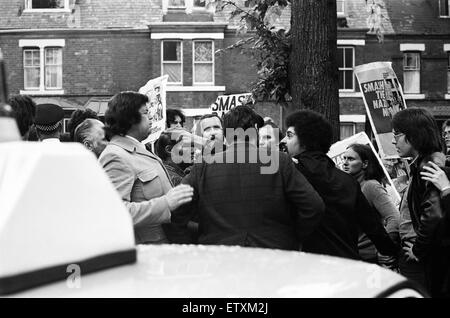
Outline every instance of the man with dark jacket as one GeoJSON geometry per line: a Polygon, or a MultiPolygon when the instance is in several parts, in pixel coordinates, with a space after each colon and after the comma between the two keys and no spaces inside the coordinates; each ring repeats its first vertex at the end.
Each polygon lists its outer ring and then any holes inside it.
{"type": "Polygon", "coordinates": [[[238,106],[224,116],[224,126],[228,146],[227,150],[208,157],[201,163],[196,163],[182,182],[195,188],[192,202],[174,212],[171,219],[179,229],[179,243],[186,243],[186,223],[197,214],[199,225],[198,244],[233,245],[272,248],[288,250],[299,250],[299,242],[312,233],[321,219],[324,209],[323,201],[301,173],[296,170],[290,158],[286,155],[277,151],[271,152],[270,160],[265,160],[263,152],[268,153],[266,149],[257,148],[259,121],[258,115],[248,106],[238,106]]]}
{"type": "Polygon", "coordinates": [[[358,252],[358,230],[361,229],[372,240],[379,252],[385,255],[396,255],[398,248],[390,238],[378,219],[376,212],[371,208],[361,191],[360,186],[356,179],[335,167],[334,163],[326,154],[331,146],[332,138],[332,127],[321,114],[308,110],[303,110],[294,113],[286,118],[287,133],[282,141],[286,146],[290,155],[297,161],[296,165],[298,170],[303,174],[322,198],[326,207],[325,214],[316,230],[303,242],[303,251],[321,254],[325,254],[354,259],[360,259],[358,252]]]}

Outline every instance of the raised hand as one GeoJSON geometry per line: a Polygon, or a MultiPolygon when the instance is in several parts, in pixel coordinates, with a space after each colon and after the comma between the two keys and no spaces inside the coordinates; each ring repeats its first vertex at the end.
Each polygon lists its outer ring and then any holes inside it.
{"type": "Polygon", "coordinates": [[[423,168],[424,171],[420,171],[421,177],[423,180],[432,182],[441,192],[443,189],[450,188],[450,182],[445,173],[441,168],[434,163],[430,161],[423,168]]]}
{"type": "Polygon", "coordinates": [[[183,184],[181,184],[177,186],[168,191],[166,195],[167,203],[168,201],[169,209],[172,211],[176,209],[180,206],[191,201],[193,196],[194,190],[191,186],[183,184]]]}

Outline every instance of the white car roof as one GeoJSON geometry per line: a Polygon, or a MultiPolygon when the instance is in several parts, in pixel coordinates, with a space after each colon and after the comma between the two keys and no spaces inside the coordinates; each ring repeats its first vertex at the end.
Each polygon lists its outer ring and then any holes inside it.
{"type": "Polygon", "coordinates": [[[62,281],[11,295],[15,297],[114,297],[195,298],[244,298],[359,297],[374,297],[407,279],[392,271],[367,263],[340,258],[290,251],[230,246],[174,245],[156,245],[138,246],[138,263],[123,266],[85,275],[81,272],[79,288],[73,284],[72,277],[68,277],[67,281],[62,281]]]}

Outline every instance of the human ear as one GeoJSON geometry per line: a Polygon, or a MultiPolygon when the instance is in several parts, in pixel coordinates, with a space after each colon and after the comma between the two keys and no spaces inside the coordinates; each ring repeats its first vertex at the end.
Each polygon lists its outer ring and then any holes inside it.
{"type": "Polygon", "coordinates": [[[366,169],[368,166],[368,160],[366,160],[362,162],[362,169],[366,169]]]}
{"type": "Polygon", "coordinates": [[[93,148],[93,147],[90,141],[88,140],[84,140],[83,143],[84,146],[90,150],[94,149],[93,148]]]}

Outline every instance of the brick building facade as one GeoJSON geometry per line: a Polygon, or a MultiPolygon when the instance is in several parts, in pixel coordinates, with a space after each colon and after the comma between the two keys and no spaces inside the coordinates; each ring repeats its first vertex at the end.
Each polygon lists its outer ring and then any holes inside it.
{"type": "MultiPolygon", "coordinates": [[[[256,80],[255,62],[238,52],[212,53],[236,42],[239,38],[236,34],[236,21],[229,20],[229,12],[208,12],[198,0],[135,0],[126,2],[115,0],[0,0],[0,46],[5,57],[10,94],[30,94],[38,103],[49,102],[56,103],[65,108],[67,118],[74,109],[89,107],[102,113],[109,98],[117,92],[125,90],[137,90],[149,80],[166,73],[173,83],[168,87],[167,102],[169,107],[182,108],[190,118],[206,113],[218,95],[248,92],[251,83],[256,80]],[[186,14],[185,5],[192,2],[194,6],[191,14],[186,14]]],[[[338,55],[341,78],[340,87],[341,137],[347,136],[364,129],[365,111],[358,85],[352,73],[352,66],[377,61],[392,61],[394,70],[407,93],[407,106],[428,107],[439,120],[450,117],[450,21],[448,0],[376,0],[382,5],[384,42],[380,44],[374,34],[367,34],[365,0],[338,0],[338,55]]],[[[258,103],[258,111],[281,124],[286,112],[274,103],[258,103]]],[[[281,18],[281,24],[289,20],[288,9],[281,18]]]]}

